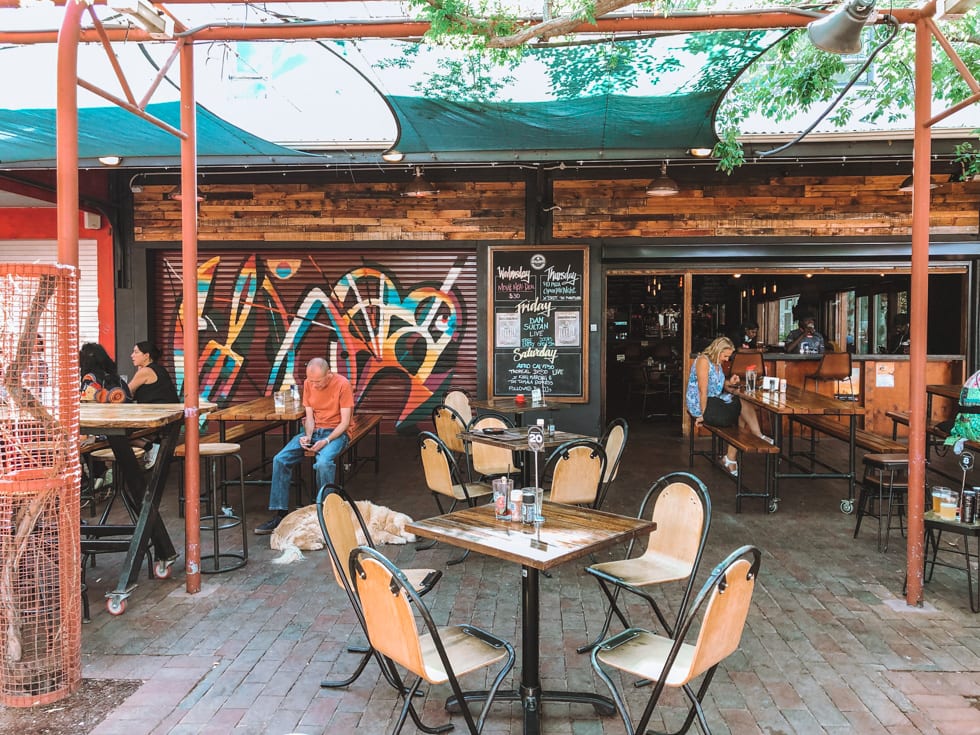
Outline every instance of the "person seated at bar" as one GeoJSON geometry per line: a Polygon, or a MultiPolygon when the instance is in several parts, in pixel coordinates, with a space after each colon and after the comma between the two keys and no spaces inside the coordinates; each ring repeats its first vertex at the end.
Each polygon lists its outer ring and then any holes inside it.
{"type": "Polygon", "coordinates": [[[347,433],[353,412],[354,400],[350,383],[346,378],[330,371],[327,361],[322,358],[314,358],[307,364],[302,399],[305,413],[303,430],[287,443],[274,457],[270,493],[269,510],[273,512],[273,517],[253,530],[256,535],[270,535],[288,513],[289,495],[293,467],[303,460],[307,448],[316,452],[314,467],[318,489],[335,480],[337,458],[348,446],[349,438],[347,433]]]}
{"type": "MultiPolygon", "coordinates": [[[[750,404],[744,404],[732,392],[740,383],[738,374],[726,379],[723,363],[727,363],[736,349],[728,337],[718,337],[710,343],[706,349],[696,357],[692,365],[686,393],[686,404],[688,412],[695,420],[695,427],[705,424],[718,427],[727,427],[737,424],[772,445],[773,439],[762,433],[754,407],[750,404]]],[[[732,476],[738,476],[737,449],[730,444],[722,463],[732,476]]]]}
{"type": "Polygon", "coordinates": [[[815,354],[821,354],[825,352],[825,341],[823,335],[816,330],[814,316],[804,316],[799,319],[798,328],[791,331],[787,337],[784,349],[786,353],[815,354]]]}
{"type": "Polygon", "coordinates": [[[910,328],[908,315],[904,313],[900,313],[895,316],[893,327],[888,340],[888,352],[891,354],[899,354],[903,353],[908,354],[909,348],[909,334],[910,328]]]}
{"type": "Polygon", "coordinates": [[[138,403],[176,403],[180,400],[171,377],[165,367],[158,362],[162,354],[159,348],[147,341],[142,341],[135,344],[131,357],[134,366],[137,370],[129,384],[134,400],[138,403]]]}
{"type": "Polygon", "coordinates": [[[758,333],[759,327],[757,322],[753,320],[747,320],[741,324],[738,332],[732,340],[737,351],[746,350],[754,350],[763,347],[758,342],[758,333]]]}

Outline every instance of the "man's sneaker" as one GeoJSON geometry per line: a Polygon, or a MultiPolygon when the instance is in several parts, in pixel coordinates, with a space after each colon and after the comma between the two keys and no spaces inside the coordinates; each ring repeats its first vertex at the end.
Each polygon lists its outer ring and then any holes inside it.
{"type": "Polygon", "coordinates": [[[144,467],[148,470],[153,468],[157,459],[160,449],[160,444],[154,442],[146,451],[144,457],[144,467]]]}
{"type": "Polygon", "coordinates": [[[277,515],[253,529],[256,535],[269,535],[278,527],[284,516],[277,515]]]}

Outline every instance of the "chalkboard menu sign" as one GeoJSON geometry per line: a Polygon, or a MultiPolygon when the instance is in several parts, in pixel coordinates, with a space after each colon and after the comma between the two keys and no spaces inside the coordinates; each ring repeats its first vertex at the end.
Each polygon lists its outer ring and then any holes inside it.
{"type": "Polygon", "coordinates": [[[493,396],[528,395],[535,389],[541,389],[544,398],[560,397],[570,402],[587,402],[588,308],[588,270],[587,247],[544,246],[530,247],[490,247],[489,299],[491,327],[488,354],[492,355],[490,381],[493,396]]]}

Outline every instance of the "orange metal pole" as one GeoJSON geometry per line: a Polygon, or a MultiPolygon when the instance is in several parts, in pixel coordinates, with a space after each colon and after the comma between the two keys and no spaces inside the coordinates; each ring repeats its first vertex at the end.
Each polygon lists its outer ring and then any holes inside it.
{"type": "MultiPolygon", "coordinates": [[[[422,21],[358,22],[343,22],[329,21],[322,24],[295,23],[263,26],[212,25],[190,30],[186,36],[197,41],[243,40],[278,40],[348,38],[419,38],[429,30],[430,24],[422,21]]],[[[746,13],[635,17],[631,18],[601,18],[592,23],[582,23],[567,32],[580,33],[696,32],[701,31],[800,28],[813,21],[813,17],[781,12],[758,12],[753,14],[746,13]]],[[[56,39],[55,31],[0,31],[0,42],[15,44],[53,43],[56,39]]],[[[161,42],[140,29],[105,29],[110,41],[161,42]]],[[[917,9],[892,9],[889,13],[901,24],[914,24],[922,15],[917,9]]],[[[86,29],[81,32],[81,42],[97,42],[101,40],[95,31],[86,29]]]]}
{"type": "MultiPolygon", "coordinates": [[[[78,153],[77,61],[81,14],[85,7],[81,2],[67,7],[62,23],[57,45],[56,179],[58,263],[78,267],[79,207],[78,153]]],[[[62,692],[63,697],[77,690],[81,682],[81,616],[78,603],[81,590],[79,572],[81,561],[80,541],[76,534],[59,539],[59,558],[64,566],[60,589],[63,628],[60,635],[66,666],[62,671],[66,680],[62,692]]],[[[74,484],[64,499],[66,516],[74,523],[79,511],[80,482],[79,459],[76,451],[69,459],[69,467],[73,468],[74,484]]],[[[62,338],[57,343],[58,359],[77,361],[76,345],[67,346],[62,338]]],[[[66,334],[78,334],[78,312],[64,316],[74,323],[74,328],[65,330],[66,334]]],[[[69,415],[74,423],[66,428],[78,432],[78,403],[69,415]]],[[[60,395],[64,398],[66,385],[58,387],[60,395]]],[[[80,400],[76,389],[74,401],[80,400]]],[[[38,702],[56,701],[41,698],[38,702]]]]}
{"type": "Polygon", "coordinates": [[[79,3],[72,3],[67,6],[61,29],[58,34],[56,136],[56,196],[58,216],[58,262],[78,267],[79,210],[78,151],[77,59],[81,16],[85,6],[79,3]]]}
{"type": "Polygon", "coordinates": [[[926,377],[929,241],[931,128],[927,126],[931,113],[932,84],[931,79],[931,35],[927,22],[920,21],[915,24],[914,112],[911,281],[910,286],[910,369],[909,402],[910,411],[908,507],[907,568],[906,602],[910,605],[921,605],[923,598],[924,515],[926,415],[926,377]]]}
{"type": "MultiPolygon", "coordinates": [[[[193,54],[193,43],[185,42],[180,49],[181,129],[186,136],[181,142],[181,159],[182,271],[183,275],[182,306],[184,364],[185,422],[185,550],[186,592],[195,594],[201,590],[200,553],[200,527],[199,412],[197,285],[197,176],[196,121],[193,54]]],[[[217,517],[219,511],[214,507],[211,512],[217,517]]]]}

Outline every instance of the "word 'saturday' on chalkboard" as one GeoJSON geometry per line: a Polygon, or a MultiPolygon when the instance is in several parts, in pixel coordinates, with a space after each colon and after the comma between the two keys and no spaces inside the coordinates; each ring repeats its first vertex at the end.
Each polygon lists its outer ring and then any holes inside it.
{"type": "Polygon", "coordinates": [[[587,249],[583,247],[538,246],[490,248],[490,302],[492,309],[490,340],[492,396],[528,394],[535,388],[541,388],[545,397],[561,397],[581,401],[587,400],[587,366],[588,270],[587,249]]]}

